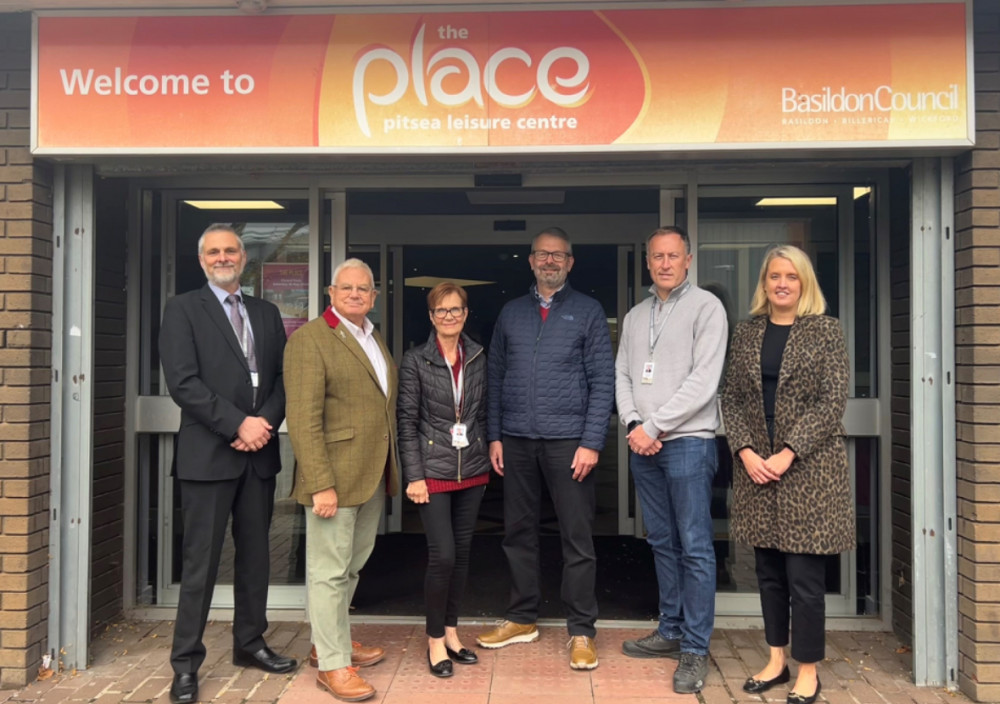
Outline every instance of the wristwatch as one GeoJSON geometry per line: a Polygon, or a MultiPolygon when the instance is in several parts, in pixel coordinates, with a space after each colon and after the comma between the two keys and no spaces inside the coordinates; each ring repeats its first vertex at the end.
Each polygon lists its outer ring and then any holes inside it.
{"type": "Polygon", "coordinates": [[[627,424],[627,432],[630,433],[638,426],[642,425],[642,420],[634,420],[627,424]]]}

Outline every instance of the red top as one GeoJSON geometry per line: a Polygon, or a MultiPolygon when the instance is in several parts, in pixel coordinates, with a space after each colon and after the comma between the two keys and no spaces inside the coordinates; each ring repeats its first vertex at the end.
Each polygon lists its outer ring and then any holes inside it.
{"type": "Polygon", "coordinates": [[[489,472],[468,479],[464,479],[460,482],[455,480],[444,480],[432,478],[427,478],[426,483],[429,494],[440,493],[462,490],[485,485],[489,482],[489,472]]]}

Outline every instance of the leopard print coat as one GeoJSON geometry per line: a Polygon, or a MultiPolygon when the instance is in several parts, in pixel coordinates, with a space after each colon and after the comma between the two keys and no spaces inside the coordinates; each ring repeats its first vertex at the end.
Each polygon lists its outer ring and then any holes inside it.
{"type": "Polygon", "coordinates": [[[739,324],[734,333],[721,403],[728,443],[734,454],[734,493],[731,514],[731,535],[737,542],[794,553],[834,554],[854,548],[856,530],[843,423],[849,383],[849,363],[842,331],[837,320],[827,316],[808,316],[797,319],[790,332],[781,363],[776,397],[774,448],[770,443],[765,425],[760,356],[767,316],[760,316],[739,324]],[[787,444],[797,455],[790,468],[779,480],[762,485],[753,484],[736,452],[748,446],[765,459],[787,444]]]}

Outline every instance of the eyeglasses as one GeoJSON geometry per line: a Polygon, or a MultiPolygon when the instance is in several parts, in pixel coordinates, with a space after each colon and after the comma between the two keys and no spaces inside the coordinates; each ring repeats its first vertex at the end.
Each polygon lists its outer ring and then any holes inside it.
{"type": "Polygon", "coordinates": [[[345,284],[336,286],[336,290],[341,293],[348,295],[355,291],[361,295],[368,295],[374,290],[372,286],[364,285],[354,286],[350,285],[345,284]]]}
{"type": "Polygon", "coordinates": [[[569,252],[561,251],[550,252],[552,251],[539,250],[535,250],[530,253],[538,262],[543,262],[549,259],[553,260],[556,263],[563,263],[573,255],[569,252]]]}
{"type": "Polygon", "coordinates": [[[445,319],[449,314],[454,318],[460,318],[465,314],[466,308],[464,307],[454,307],[450,308],[435,308],[430,311],[436,319],[445,319]]]}

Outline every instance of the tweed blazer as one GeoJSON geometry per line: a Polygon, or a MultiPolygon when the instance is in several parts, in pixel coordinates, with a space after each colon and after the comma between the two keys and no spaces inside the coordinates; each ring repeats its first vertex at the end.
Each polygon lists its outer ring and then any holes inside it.
{"type": "Polygon", "coordinates": [[[329,309],[324,315],[309,322],[294,332],[286,345],[284,358],[287,426],[296,459],[294,497],[301,505],[312,506],[312,494],[330,488],[336,489],[339,506],[356,506],[364,503],[385,486],[391,496],[399,490],[396,447],[396,412],[397,370],[390,353],[378,332],[373,333],[386,360],[389,394],[383,393],[373,366],[358,341],[329,309]]]}
{"type": "Polygon", "coordinates": [[[728,442],[734,454],[734,489],[731,517],[731,535],[739,542],[793,553],[834,554],[854,548],[856,530],[843,423],[849,384],[849,362],[843,335],[837,319],[826,316],[799,317],[790,330],[780,366],[775,405],[775,434],[773,448],[766,432],[761,371],[761,349],[768,316],[760,316],[738,324],[733,337],[721,404],[728,442]],[[797,454],[789,470],[778,480],[759,485],[752,482],[737,452],[748,447],[765,459],[787,445],[797,454]]]}

